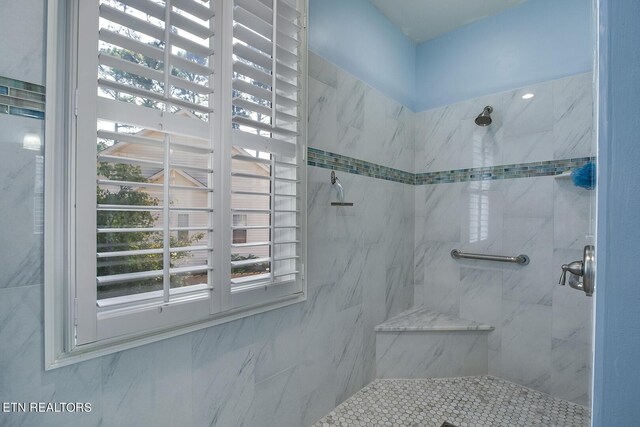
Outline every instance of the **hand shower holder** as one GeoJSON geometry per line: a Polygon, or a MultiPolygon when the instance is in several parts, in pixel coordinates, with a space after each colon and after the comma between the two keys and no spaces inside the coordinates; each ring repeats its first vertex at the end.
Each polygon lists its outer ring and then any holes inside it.
{"type": "MultiPolygon", "coordinates": [[[[338,187],[339,200],[344,198],[344,192],[342,188],[342,186],[335,173],[335,171],[331,171],[331,184],[338,187]]],[[[330,202],[331,206],[340,207],[350,207],[354,206],[354,202],[349,202],[340,201],[336,202],[330,202]]]]}

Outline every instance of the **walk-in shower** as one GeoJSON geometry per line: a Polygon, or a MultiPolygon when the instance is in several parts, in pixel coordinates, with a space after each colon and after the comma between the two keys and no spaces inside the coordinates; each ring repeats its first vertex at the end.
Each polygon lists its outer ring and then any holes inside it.
{"type": "MultiPolygon", "coordinates": [[[[610,259],[613,247],[594,242],[595,156],[592,56],[595,25],[590,22],[591,0],[405,0],[95,0],[4,1],[0,26],[0,204],[4,246],[0,243],[0,395],[12,411],[0,411],[0,425],[285,427],[338,426],[496,427],[504,425],[586,427],[590,420],[593,306],[608,287],[607,301],[619,301],[620,281],[607,286],[600,277],[592,298],[594,248],[610,259]],[[35,405],[58,408],[71,401],[77,411],[29,411],[35,405]]],[[[594,403],[631,399],[628,392],[615,394],[612,367],[593,376],[611,382],[595,393],[594,403]]],[[[601,166],[602,190],[616,169],[601,166]]],[[[597,351],[610,356],[622,334],[597,351]]],[[[613,418],[607,426],[631,425],[613,418]]],[[[618,372],[632,378],[627,364],[618,372]]]]}
{"type": "MultiPolygon", "coordinates": [[[[337,297],[365,301],[364,310],[353,310],[351,319],[362,316],[364,338],[353,352],[365,362],[337,370],[341,384],[355,385],[336,400],[340,405],[314,425],[368,426],[382,423],[436,427],[518,425],[587,426],[590,418],[591,327],[593,279],[594,185],[588,173],[581,188],[570,178],[595,160],[593,121],[593,74],[578,64],[571,64],[571,73],[554,74],[543,70],[562,67],[557,57],[534,54],[541,39],[576,51],[569,33],[578,31],[564,22],[551,34],[540,16],[561,15],[568,18],[579,11],[560,10],[559,5],[530,0],[488,18],[460,23],[459,28],[433,40],[417,39],[415,112],[396,106],[371,89],[360,96],[361,82],[333,70],[330,63],[316,61],[311,75],[317,92],[310,102],[311,111],[335,113],[337,142],[324,141],[327,122],[311,116],[310,134],[322,137],[309,142],[330,153],[317,160],[335,166],[356,207],[324,213],[367,251],[359,259],[353,248],[344,260],[336,258],[335,265],[344,265],[346,280],[338,279],[337,297]],[[377,200],[392,204],[395,212],[413,205],[413,213],[396,222],[374,212],[377,200]],[[380,190],[380,183],[363,177],[377,177],[410,184],[413,197],[402,203],[400,188],[380,190]],[[404,223],[414,241],[413,253],[400,247],[386,247],[386,240],[402,233],[398,227],[404,223]],[[377,294],[396,304],[379,317],[367,311],[366,301],[374,301],[377,294]],[[366,263],[384,241],[384,261],[366,263]],[[409,280],[413,280],[413,297],[404,295],[409,280]],[[371,284],[383,277],[385,293],[371,284]],[[408,149],[396,141],[408,134],[408,149]],[[408,274],[401,264],[407,257],[411,263],[408,274]],[[352,283],[362,277],[367,278],[360,289],[352,283]],[[487,36],[492,37],[491,52],[487,51],[487,36]],[[387,230],[385,238],[378,235],[379,227],[387,230]],[[522,38],[525,31],[535,45],[522,38]],[[412,162],[402,163],[405,153],[412,162]]],[[[433,15],[451,10],[444,4],[422,13],[428,2],[388,2],[372,0],[395,25],[410,36],[435,25],[433,15]]],[[[585,63],[591,63],[588,35],[584,32],[585,63]]],[[[585,18],[591,9],[587,0],[581,5],[585,18]]],[[[333,200],[338,190],[333,186],[325,195],[333,200]]],[[[343,230],[335,241],[345,242],[343,230]]]]}

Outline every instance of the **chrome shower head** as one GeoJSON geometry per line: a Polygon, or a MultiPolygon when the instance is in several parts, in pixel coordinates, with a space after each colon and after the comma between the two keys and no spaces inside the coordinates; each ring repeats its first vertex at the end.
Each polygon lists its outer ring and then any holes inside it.
{"type": "Polygon", "coordinates": [[[493,108],[490,106],[486,106],[481,114],[476,117],[475,122],[478,126],[487,126],[491,124],[492,123],[492,119],[490,115],[493,111],[493,108]]]}

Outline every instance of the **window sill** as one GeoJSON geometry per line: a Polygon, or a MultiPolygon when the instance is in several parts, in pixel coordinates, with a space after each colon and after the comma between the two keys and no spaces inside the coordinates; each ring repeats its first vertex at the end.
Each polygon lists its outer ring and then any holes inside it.
{"type": "MultiPolygon", "coordinates": [[[[162,301],[163,293],[162,291],[154,291],[141,294],[109,298],[110,299],[97,300],[98,312],[106,312],[120,308],[126,308],[133,305],[139,307],[142,302],[150,304],[158,303],[162,301]]],[[[177,288],[171,289],[170,294],[173,297],[186,297],[206,293],[212,289],[206,284],[202,284],[181,288],[177,288]]]]}

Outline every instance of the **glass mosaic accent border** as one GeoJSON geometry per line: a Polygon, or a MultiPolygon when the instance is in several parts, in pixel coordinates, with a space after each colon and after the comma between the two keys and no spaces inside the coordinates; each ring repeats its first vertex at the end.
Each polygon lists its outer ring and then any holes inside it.
{"type": "Polygon", "coordinates": [[[0,113],[32,118],[39,119],[44,119],[45,109],[45,87],[40,85],[0,76],[0,113]]]}
{"type": "Polygon", "coordinates": [[[423,173],[416,174],[337,154],[309,147],[308,152],[308,165],[380,179],[414,185],[424,185],[448,183],[493,180],[548,176],[555,176],[581,166],[590,161],[595,161],[595,157],[588,157],[517,164],[501,165],[490,167],[473,168],[423,173]]]}
{"type": "Polygon", "coordinates": [[[415,175],[415,185],[423,185],[448,183],[507,179],[548,176],[555,176],[582,166],[590,161],[595,161],[595,157],[584,157],[578,158],[527,163],[496,166],[433,172],[421,173],[415,175]]]}
{"type": "Polygon", "coordinates": [[[358,159],[329,152],[310,147],[308,147],[308,165],[344,172],[380,179],[414,185],[415,175],[412,173],[384,166],[358,159]]]}

